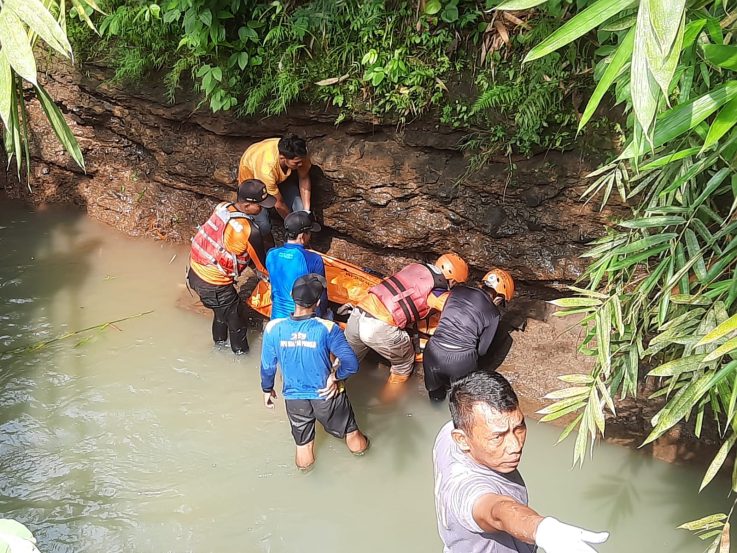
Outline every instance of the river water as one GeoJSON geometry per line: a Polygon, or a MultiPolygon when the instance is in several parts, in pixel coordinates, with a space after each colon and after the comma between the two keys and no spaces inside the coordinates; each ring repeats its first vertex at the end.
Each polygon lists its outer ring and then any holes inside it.
{"type": "MultiPolygon", "coordinates": [[[[0,356],[0,512],[31,527],[43,552],[258,552],[385,553],[442,551],[436,531],[432,487],[431,449],[435,433],[448,418],[447,405],[433,406],[422,396],[420,379],[413,379],[410,393],[398,405],[383,407],[374,400],[387,372],[366,366],[348,385],[360,427],[372,438],[372,448],[364,458],[353,458],[342,443],[318,432],[316,468],[302,475],[293,467],[293,445],[282,401],[273,412],[262,407],[258,372],[259,332],[251,334],[251,355],[237,357],[210,343],[208,318],[179,308],[187,248],[127,237],[72,210],[58,207],[37,213],[4,199],[0,203],[0,351],[23,347],[67,333],[148,311],[152,313],[117,323],[103,330],[76,335],[34,351],[0,356]]],[[[571,468],[571,441],[554,447],[558,429],[531,421],[521,470],[529,486],[531,505],[540,512],[594,529],[609,529],[613,535],[600,552],[703,552],[704,544],[676,525],[726,508],[727,483],[719,482],[697,496],[702,470],[668,465],[619,447],[602,445],[582,470],[571,468]]]]}

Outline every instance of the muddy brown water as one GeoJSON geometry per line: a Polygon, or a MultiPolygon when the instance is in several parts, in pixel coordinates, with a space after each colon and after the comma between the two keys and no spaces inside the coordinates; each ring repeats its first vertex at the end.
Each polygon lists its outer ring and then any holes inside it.
{"type": "MultiPolygon", "coordinates": [[[[431,406],[422,394],[421,381],[413,378],[407,395],[395,406],[381,406],[375,399],[387,369],[367,365],[347,385],[361,426],[372,437],[372,449],[364,458],[352,458],[341,443],[318,432],[316,469],[303,476],[292,465],[293,445],[281,400],[273,412],[262,407],[258,372],[259,332],[251,333],[252,354],[238,357],[209,343],[209,319],[177,308],[187,248],[125,237],[71,209],[55,208],[36,213],[15,202],[0,201],[0,351],[21,347],[101,323],[153,310],[150,314],[97,331],[71,337],[33,352],[0,356],[0,511],[32,528],[43,552],[207,552],[211,551],[356,553],[442,551],[436,530],[432,490],[431,447],[436,432],[448,418],[447,405],[431,406]]],[[[618,446],[601,445],[583,469],[571,469],[571,441],[555,446],[558,429],[532,421],[521,470],[529,487],[532,506],[544,513],[594,529],[608,529],[613,535],[600,552],[700,552],[705,545],[676,525],[726,508],[728,483],[721,481],[697,495],[702,469],[672,466],[618,446]]]]}

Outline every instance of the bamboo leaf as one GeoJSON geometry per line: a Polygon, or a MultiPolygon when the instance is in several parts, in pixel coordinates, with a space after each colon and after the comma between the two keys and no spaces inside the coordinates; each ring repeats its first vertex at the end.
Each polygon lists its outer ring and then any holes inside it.
{"type": "Polygon", "coordinates": [[[707,470],[701,483],[699,491],[702,491],[716,475],[723,464],[732,448],[737,440],[737,433],[732,433],[728,439],[723,443],[707,470]]]}
{"type": "Polygon", "coordinates": [[[677,216],[657,216],[653,217],[648,217],[620,222],[619,226],[626,228],[635,229],[659,227],[664,227],[672,225],[679,225],[685,223],[686,221],[683,217],[677,216]]]}
{"type": "Polygon", "coordinates": [[[576,373],[574,374],[562,375],[558,376],[558,379],[564,382],[572,384],[583,384],[588,385],[593,383],[593,377],[588,374],[580,374],[576,373]]]}
{"type": "Polygon", "coordinates": [[[685,417],[708,390],[734,371],[737,366],[737,361],[733,361],[714,373],[706,373],[696,380],[691,382],[658,413],[655,427],[645,440],[642,445],[650,443],[662,435],[685,417]]]}
{"type": "Polygon", "coordinates": [[[683,373],[697,370],[702,367],[706,353],[673,360],[660,365],[647,373],[647,377],[659,377],[678,376],[683,373]]]}
{"type": "Polygon", "coordinates": [[[693,209],[698,207],[714,194],[717,189],[732,172],[731,168],[727,167],[723,167],[712,176],[707,183],[702,193],[692,202],[690,207],[693,209]]]}
{"type": "Polygon", "coordinates": [[[627,236],[618,236],[615,240],[605,243],[597,245],[579,256],[583,258],[594,257],[598,258],[604,253],[615,248],[627,240],[627,236]]]}
{"type": "Polygon", "coordinates": [[[653,169],[662,167],[672,162],[677,161],[698,153],[703,149],[696,147],[692,147],[663,156],[641,166],[640,171],[647,171],[653,169]]]}
{"type": "Polygon", "coordinates": [[[704,361],[707,362],[717,359],[722,356],[736,349],[737,349],[737,337],[734,337],[723,344],[710,353],[705,357],[704,361]]]}
{"type": "MultiPolygon", "coordinates": [[[[649,19],[647,40],[645,44],[648,66],[662,93],[667,97],[668,89],[676,69],[680,54],[683,41],[685,0],[643,0],[640,4],[641,11],[643,4],[649,4],[649,19]]],[[[639,13],[638,15],[638,28],[639,26],[639,13]]]]}
{"type": "MultiPolygon", "coordinates": [[[[579,410],[583,407],[586,406],[587,402],[578,400],[574,403],[563,409],[558,410],[550,412],[544,416],[539,420],[542,422],[547,422],[552,421],[579,410]]],[[[545,408],[537,411],[538,414],[542,414],[545,412],[545,408]]]]}
{"type": "Polygon", "coordinates": [[[581,387],[574,387],[556,390],[545,395],[543,399],[553,399],[555,400],[583,396],[587,396],[591,388],[587,386],[581,387]]]}
{"type": "MultiPolygon", "coordinates": [[[[716,88],[689,102],[675,106],[660,116],[653,132],[652,147],[656,148],[670,141],[684,133],[694,128],[722,106],[737,96],[737,81],[728,81],[720,87],[716,88]]],[[[618,159],[628,159],[641,156],[645,150],[645,145],[631,142],[618,159]]]]}
{"type": "MultiPolygon", "coordinates": [[[[664,233],[645,237],[636,241],[618,248],[613,252],[619,255],[626,255],[643,250],[662,243],[670,241],[678,236],[676,233],[664,233]]],[[[623,223],[621,226],[625,226],[623,223]]]]}
{"type": "Polygon", "coordinates": [[[3,50],[0,50],[0,119],[7,130],[11,128],[11,112],[13,89],[13,77],[11,68],[3,50]]]}
{"type": "Polygon", "coordinates": [[[727,518],[727,514],[719,513],[707,516],[697,520],[688,522],[680,525],[676,528],[692,531],[699,531],[716,527],[722,528],[723,523],[727,518]]]}
{"type": "Polygon", "coordinates": [[[570,285],[567,288],[579,294],[594,298],[605,300],[609,298],[607,295],[593,290],[585,289],[570,285]]]}
{"type": "Polygon", "coordinates": [[[734,315],[719,325],[701,339],[697,344],[699,346],[708,344],[717,340],[733,332],[737,329],[737,315],[734,315]]]}
{"type": "Polygon", "coordinates": [[[556,443],[561,443],[578,425],[581,421],[583,414],[579,414],[576,418],[567,425],[561,433],[556,443]]]}
{"type": "Polygon", "coordinates": [[[707,272],[702,253],[695,233],[690,229],[686,229],[685,234],[687,249],[690,257],[696,260],[693,266],[694,271],[697,277],[700,282],[705,282],[707,272]]]}
{"type": "Polygon", "coordinates": [[[723,107],[711,125],[708,133],[700,152],[703,152],[707,150],[719,141],[737,122],[737,98],[734,98],[723,107]]]}
{"type": "Polygon", "coordinates": [[[563,25],[530,51],[525,58],[524,62],[532,61],[548,54],[570,43],[627,8],[634,3],[634,0],[597,0],[563,25]]]}
{"type": "Polygon", "coordinates": [[[650,0],[642,0],[639,6],[635,31],[636,32],[630,70],[630,95],[634,111],[643,133],[647,140],[652,143],[652,130],[657,112],[660,89],[649,64],[648,43],[652,41],[652,29],[650,13],[650,0]]]}
{"type": "Polygon", "coordinates": [[[722,531],[721,536],[721,544],[719,549],[719,553],[729,553],[730,549],[730,523],[726,522],[722,531]]]}
{"type": "Polygon", "coordinates": [[[596,428],[603,436],[605,429],[605,420],[604,415],[601,404],[599,400],[598,395],[594,389],[593,392],[589,398],[589,408],[592,414],[592,417],[596,426],[596,428]]]}
{"type": "Polygon", "coordinates": [[[70,57],[72,53],[72,49],[65,33],[59,24],[50,12],[40,0],[5,0],[3,9],[11,9],[15,12],[16,16],[26,24],[30,30],[38,35],[50,46],[65,57],[70,57]]]}
{"type": "Polygon", "coordinates": [[[737,47],[733,46],[728,46],[720,44],[704,44],[702,47],[705,59],[714,65],[735,71],[737,71],[737,47]]]}
{"type": "Polygon", "coordinates": [[[579,461],[582,463],[584,459],[588,441],[588,436],[591,431],[592,424],[588,410],[586,410],[583,414],[582,420],[574,446],[574,464],[579,461]]]}
{"type": "Polygon", "coordinates": [[[66,122],[61,112],[52,99],[41,85],[37,85],[36,89],[40,103],[55,133],[59,140],[80,168],[85,169],[84,159],[78,143],[66,122]]]}
{"type": "Polygon", "coordinates": [[[548,0],[508,0],[493,8],[499,10],[526,10],[544,3],[548,0]]]}
{"type": "Polygon", "coordinates": [[[36,85],[36,65],[34,55],[24,26],[13,10],[3,7],[0,11],[0,45],[10,65],[19,76],[36,85]]]}
{"type": "MultiPolygon", "coordinates": [[[[616,412],[614,403],[612,399],[611,395],[604,384],[601,380],[597,379],[596,384],[600,392],[605,403],[611,412],[612,414],[616,416],[616,412]]],[[[604,433],[603,428],[600,432],[604,433]]]]}
{"type": "MultiPolygon", "coordinates": [[[[85,21],[89,28],[96,32],[98,32],[86,11],[84,6],[81,0],[72,0],[72,5],[76,8],[78,15],[81,19],[85,21]]],[[[86,2],[88,0],[83,0],[86,2]]]]}
{"type": "Polygon", "coordinates": [[[559,307],[567,308],[580,307],[594,307],[602,304],[601,300],[595,298],[583,297],[574,297],[570,298],[559,298],[548,302],[559,307]]]}
{"type": "Polygon", "coordinates": [[[632,54],[635,34],[634,30],[630,30],[625,37],[612,58],[598,83],[589,100],[579,123],[578,129],[579,133],[595,112],[606,92],[611,86],[622,71],[627,63],[630,59],[632,54]]]}

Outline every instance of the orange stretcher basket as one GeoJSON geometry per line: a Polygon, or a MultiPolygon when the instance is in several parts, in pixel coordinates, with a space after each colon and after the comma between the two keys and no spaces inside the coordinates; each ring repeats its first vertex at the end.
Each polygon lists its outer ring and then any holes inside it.
{"type": "MultiPolygon", "coordinates": [[[[350,304],[355,305],[359,303],[368,292],[371,287],[381,282],[382,278],[356,265],[316,251],[323,258],[326,274],[328,298],[330,302],[340,305],[350,304]]],[[[246,305],[266,317],[270,317],[271,311],[271,291],[269,283],[265,281],[259,281],[248,300],[246,305]]],[[[420,336],[420,345],[423,350],[428,338],[434,332],[440,317],[439,313],[434,313],[418,323],[417,330],[420,336]]]]}

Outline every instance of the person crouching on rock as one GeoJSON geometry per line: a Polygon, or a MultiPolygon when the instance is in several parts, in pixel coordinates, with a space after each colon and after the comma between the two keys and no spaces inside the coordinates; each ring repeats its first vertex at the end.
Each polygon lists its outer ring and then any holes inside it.
{"type": "Polygon", "coordinates": [[[273,206],[277,200],[268,194],[262,181],[251,179],[239,185],[236,203],[225,202],[218,204],[211,216],[198,230],[192,240],[189,269],[187,279],[190,286],[199,296],[203,304],[213,311],[212,336],[215,343],[221,344],[226,342],[229,334],[231,348],[235,354],[248,353],[246,309],[233,283],[250,261],[258,271],[265,273],[265,253],[262,237],[253,219],[263,210],[273,206]]]}
{"type": "MultiPolygon", "coordinates": [[[[251,145],[243,154],[240,161],[238,175],[239,183],[249,179],[258,179],[265,183],[268,193],[276,197],[275,210],[284,219],[290,212],[304,210],[311,211],[311,197],[312,185],[310,177],[311,162],[309,158],[305,141],[296,135],[290,135],[280,138],[270,138],[251,145]],[[288,179],[294,170],[297,174],[297,179],[288,179]]],[[[267,250],[274,246],[268,209],[263,211],[257,216],[256,221],[264,238],[267,250]]]]}
{"type": "MultiPolygon", "coordinates": [[[[454,286],[467,280],[469,271],[466,262],[456,254],[448,253],[439,257],[434,264],[413,263],[370,289],[368,293],[350,314],[345,332],[348,342],[361,360],[371,348],[391,362],[391,373],[387,383],[389,387],[406,382],[410,376],[414,366],[415,352],[412,340],[406,329],[429,315],[433,309],[441,311],[446,295],[436,296],[434,292],[439,291],[446,292],[454,286]]],[[[395,393],[387,392],[390,397],[395,393]]]]}
{"type": "Polygon", "coordinates": [[[328,283],[324,277],[313,272],[297,279],[291,289],[296,311],[288,318],[273,319],[266,326],[263,338],[261,364],[261,382],[265,406],[273,410],[276,396],[274,385],[277,363],[281,369],[286,410],[296,445],[296,466],[303,471],[314,464],[315,420],[319,421],[328,433],[345,441],[349,450],[356,455],[364,454],[370,443],[358,428],[352,408],[342,382],[358,370],[358,360],[345,338],[337,323],[316,317],[315,311],[328,283]],[[336,358],[337,370],[332,372],[331,354],[336,358]]]}
{"type": "Polygon", "coordinates": [[[467,286],[456,286],[450,293],[444,307],[437,327],[433,335],[429,340],[424,351],[423,361],[425,386],[432,401],[443,401],[451,382],[460,379],[476,369],[480,358],[486,355],[497,331],[501,317],[499,306],[513,299],[515,286],[513,279],[507,271],[494,268],[485,275],[479,288],[467,286]]]}

